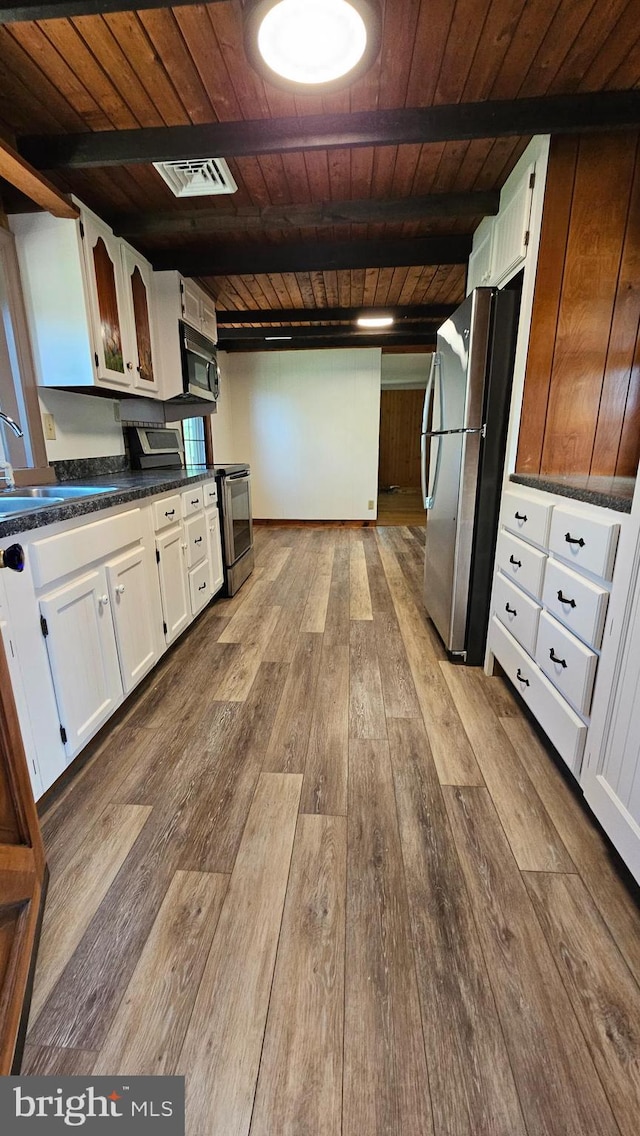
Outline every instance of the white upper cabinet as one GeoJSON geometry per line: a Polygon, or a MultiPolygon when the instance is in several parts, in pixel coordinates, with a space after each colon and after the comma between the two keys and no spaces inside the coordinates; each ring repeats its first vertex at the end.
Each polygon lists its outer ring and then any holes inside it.
{"type": "Polygon", "coordinates": [[[518,181],[511,185],[501,195],[500,210],[494,221],[493,230],[491,283],[497,285],[508,279],[524,260],[527,253],[533,186],[534,188],[535,168],[532,164],[518,181]]]}
{"type": "Polygon", "coordinates": [[[491,260],[493,233],[493,224],[487,217],[477,231],[474,241],[474,247],[469,259],[467,283],[467,295],[477,287],[489,285],[491,278],[491,260]]]}
{"type": "Polygon", "coordinates": [[[217,339],[217,325],[214,301],[191,279],[183,278],[180,283],[181,293],[182,319],[215,343],[217,339]]]}
{"type": "Polygon", "coordinates": [[[193,327],[212,341],[217,343],[217,330],[214,301],[192,280],[183,278],[177,271],[170,270],[154,273],[154,299],[156,322],[156,354],[161,396],[164,400],[182,394],[182,367],[178,321],[181,320],[193,327]]]}
{"type": "Polygon", "coordinates": [[[39,214],[16,215],[10,219],[15,236],[39,386],[91,389],[100,388],[157,397],[159,387],[154,356],[154,308],[152,267],[93,214],[83,208],[79,221],[39,214]]]}

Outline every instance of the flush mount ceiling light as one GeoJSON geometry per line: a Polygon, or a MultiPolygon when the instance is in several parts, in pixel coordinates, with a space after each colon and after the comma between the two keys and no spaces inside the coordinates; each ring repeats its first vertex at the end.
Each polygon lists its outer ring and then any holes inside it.
{"type": "Polygon", "coordinates": [[[358,326],[365,328],[383,328],[390,327],[395,322],[392,316],[381,316],[379,317],[359,317],[356,322],[357,322],[358,326]]]}
{"type": "Polygon", "coordinates": [[[372,65],[380,49],[381,23],[378,5],[374,0],[249,0],[245,7],[244,26],[246,51],[253,67],[272,83],[290,90],[314,92],[337,89],[353,82],[372,65]]]}

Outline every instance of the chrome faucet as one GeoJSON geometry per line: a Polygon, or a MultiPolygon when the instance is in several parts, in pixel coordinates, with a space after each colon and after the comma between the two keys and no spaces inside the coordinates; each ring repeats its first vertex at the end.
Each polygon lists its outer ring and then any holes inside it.
{"type": "MultiPolygon", "coordinates": [[[[15,481],[11,464],[6,458],[4,454],[3,448],[0,443],[0,468],[3,472],[7,488],[11,490],[15,487],[15,481]]],[[[23,437],[23,432],[19,425],[8,415],[0,409],[0,419],[8,425],[13,431],[17,437],[23,437]]]]}

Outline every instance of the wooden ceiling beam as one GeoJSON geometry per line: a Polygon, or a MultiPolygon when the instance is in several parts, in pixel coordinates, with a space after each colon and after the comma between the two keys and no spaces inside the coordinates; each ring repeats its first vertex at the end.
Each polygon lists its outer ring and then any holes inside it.
{"type": "Polygon", "coordinates": [[[384,339],[383,334],[373,333],[357,335],[352,332],[340,333],[340,328],[326,328],[327,335],[318,333],[311,337],[294,336],[289,340],[267,340],[263,339],[249,340],[236,340],[228,338],[224,335],[218,339],[218,348],[229,352],[256,351],[309,350],[323,348],[367,348],[372,347],[383,348],[391,345],[395,348],[434,348],[436,343],[436,332],[420,333],[407,333],[384,339]]]}
{"type": "MultiPolygon", "coordinates": [[[[90,15],[101,15],[106,13],[128,11],[132,8],[132,0],[43,0],[22,0],[14,4],[5,0],[0,5],[0,24],[7,24],[16,22],[35,21],[57,18],[69,18],[90,15]]],[[[170,8],[191,4],[194,0],[135,0],[135,10],[170,8]]],[[[220,0],[207,0],[208,3],[222,2],[220,0]]]]}
{"type": "Polygon", "coordinates": [[[175,160],[209,156],[229,158],[265,154],[353,147],[414,144],[553,133],[577,133],[636,127],[640,122],[640,90],[627,90],[401,109],[212,123],[205,125],[174,126],[22,137],[19,151],[38,168],[81,168],[175,160]]]}
{"type": "Polygon", "coordinates": [[[321,271],[358,268],[466,264],[472,248],[472,236],[452,234],[410,239],[367,241],[296,242],[274,245],[238,243],[216,243],[209,248],[192,250],[183,248],[152,250],[149,255],[154,268],[159,270],[176,269],[186,276],[204,277],[289,272],[321,271]]]}
{"type": "Polygon", "coordinates": [[[234,211],[221,208],[156,213],[112,214],[106,218],[116,233],[126,238],[177,235],[234,234],[241,230],[261,232],[267,229],[282,230],[356,223],[400,223],[425,220],[434,217],[474,217],[498,214],[499,190],[461,193],[442,193],[388,200],[369,199],[338,202],[325,202],[256,207],[247,206],[234,211]]]}
{"type": "Polygon", "coordinates": [[[38,171],[27,162],[6,142],[0,138],[0,176],[24,194],[31,200],[56,217],[75,218],[79,216],[79,211],[68,197],[61,192],[38,171]]]}
{"type": "Polygon", "coordinates": [[[298,308],[239,310],[216,310],[217,326],[222,327],[233,324],[279,324],[286,322],[325,323],[329,321],[352,321],[361,316],[382,315],[390,315],[399,320],[416,320],[439,322],[447,318],[455,311],[456,305],[450,304],[427,304],[423,305],[404,305],[337,307],[330,307],[310,309],[298,308]]]}

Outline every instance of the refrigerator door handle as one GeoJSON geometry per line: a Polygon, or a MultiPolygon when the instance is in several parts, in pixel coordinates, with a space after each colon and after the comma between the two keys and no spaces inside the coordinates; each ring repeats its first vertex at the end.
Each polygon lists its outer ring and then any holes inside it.
{"type": "Polygon", "coordinates": [[[437,437],[445,435],[464,434],[480,434],[483,438],[486,437],[486,424],[484,424],[480,427],[474,428],[462,428],[442,430],[428,431],[424,433],[423,437],[437,437]]]}
{"type": "Polygon", "coordinates": [[[434,352],[431,359],[431,364],[429,376],[425,393],[423,412],[421,436],[421,487],[423,503],[425,508],[431,507],[427,504],[426,466],[427,454],[426,428],[428,423],[434,389],[434,382],[436,370],[440,365],[440,357],[438,352],[434,352]]]}
{"type": "MultiPolygon", "coordinates": [[[[437,453],[435,463],[430,466],[430,483],[427,491],[425,486],[424,501],[424,506],[426,510],[432,509],[435,501],[435,495],[438,482],[441,460],[441,449],[442,449],[440,437],[436,435],[437,437],[437,453]]],[[[422,444],[426,451],[426,441],[427,435],[423,435],[422,444]]]]}

